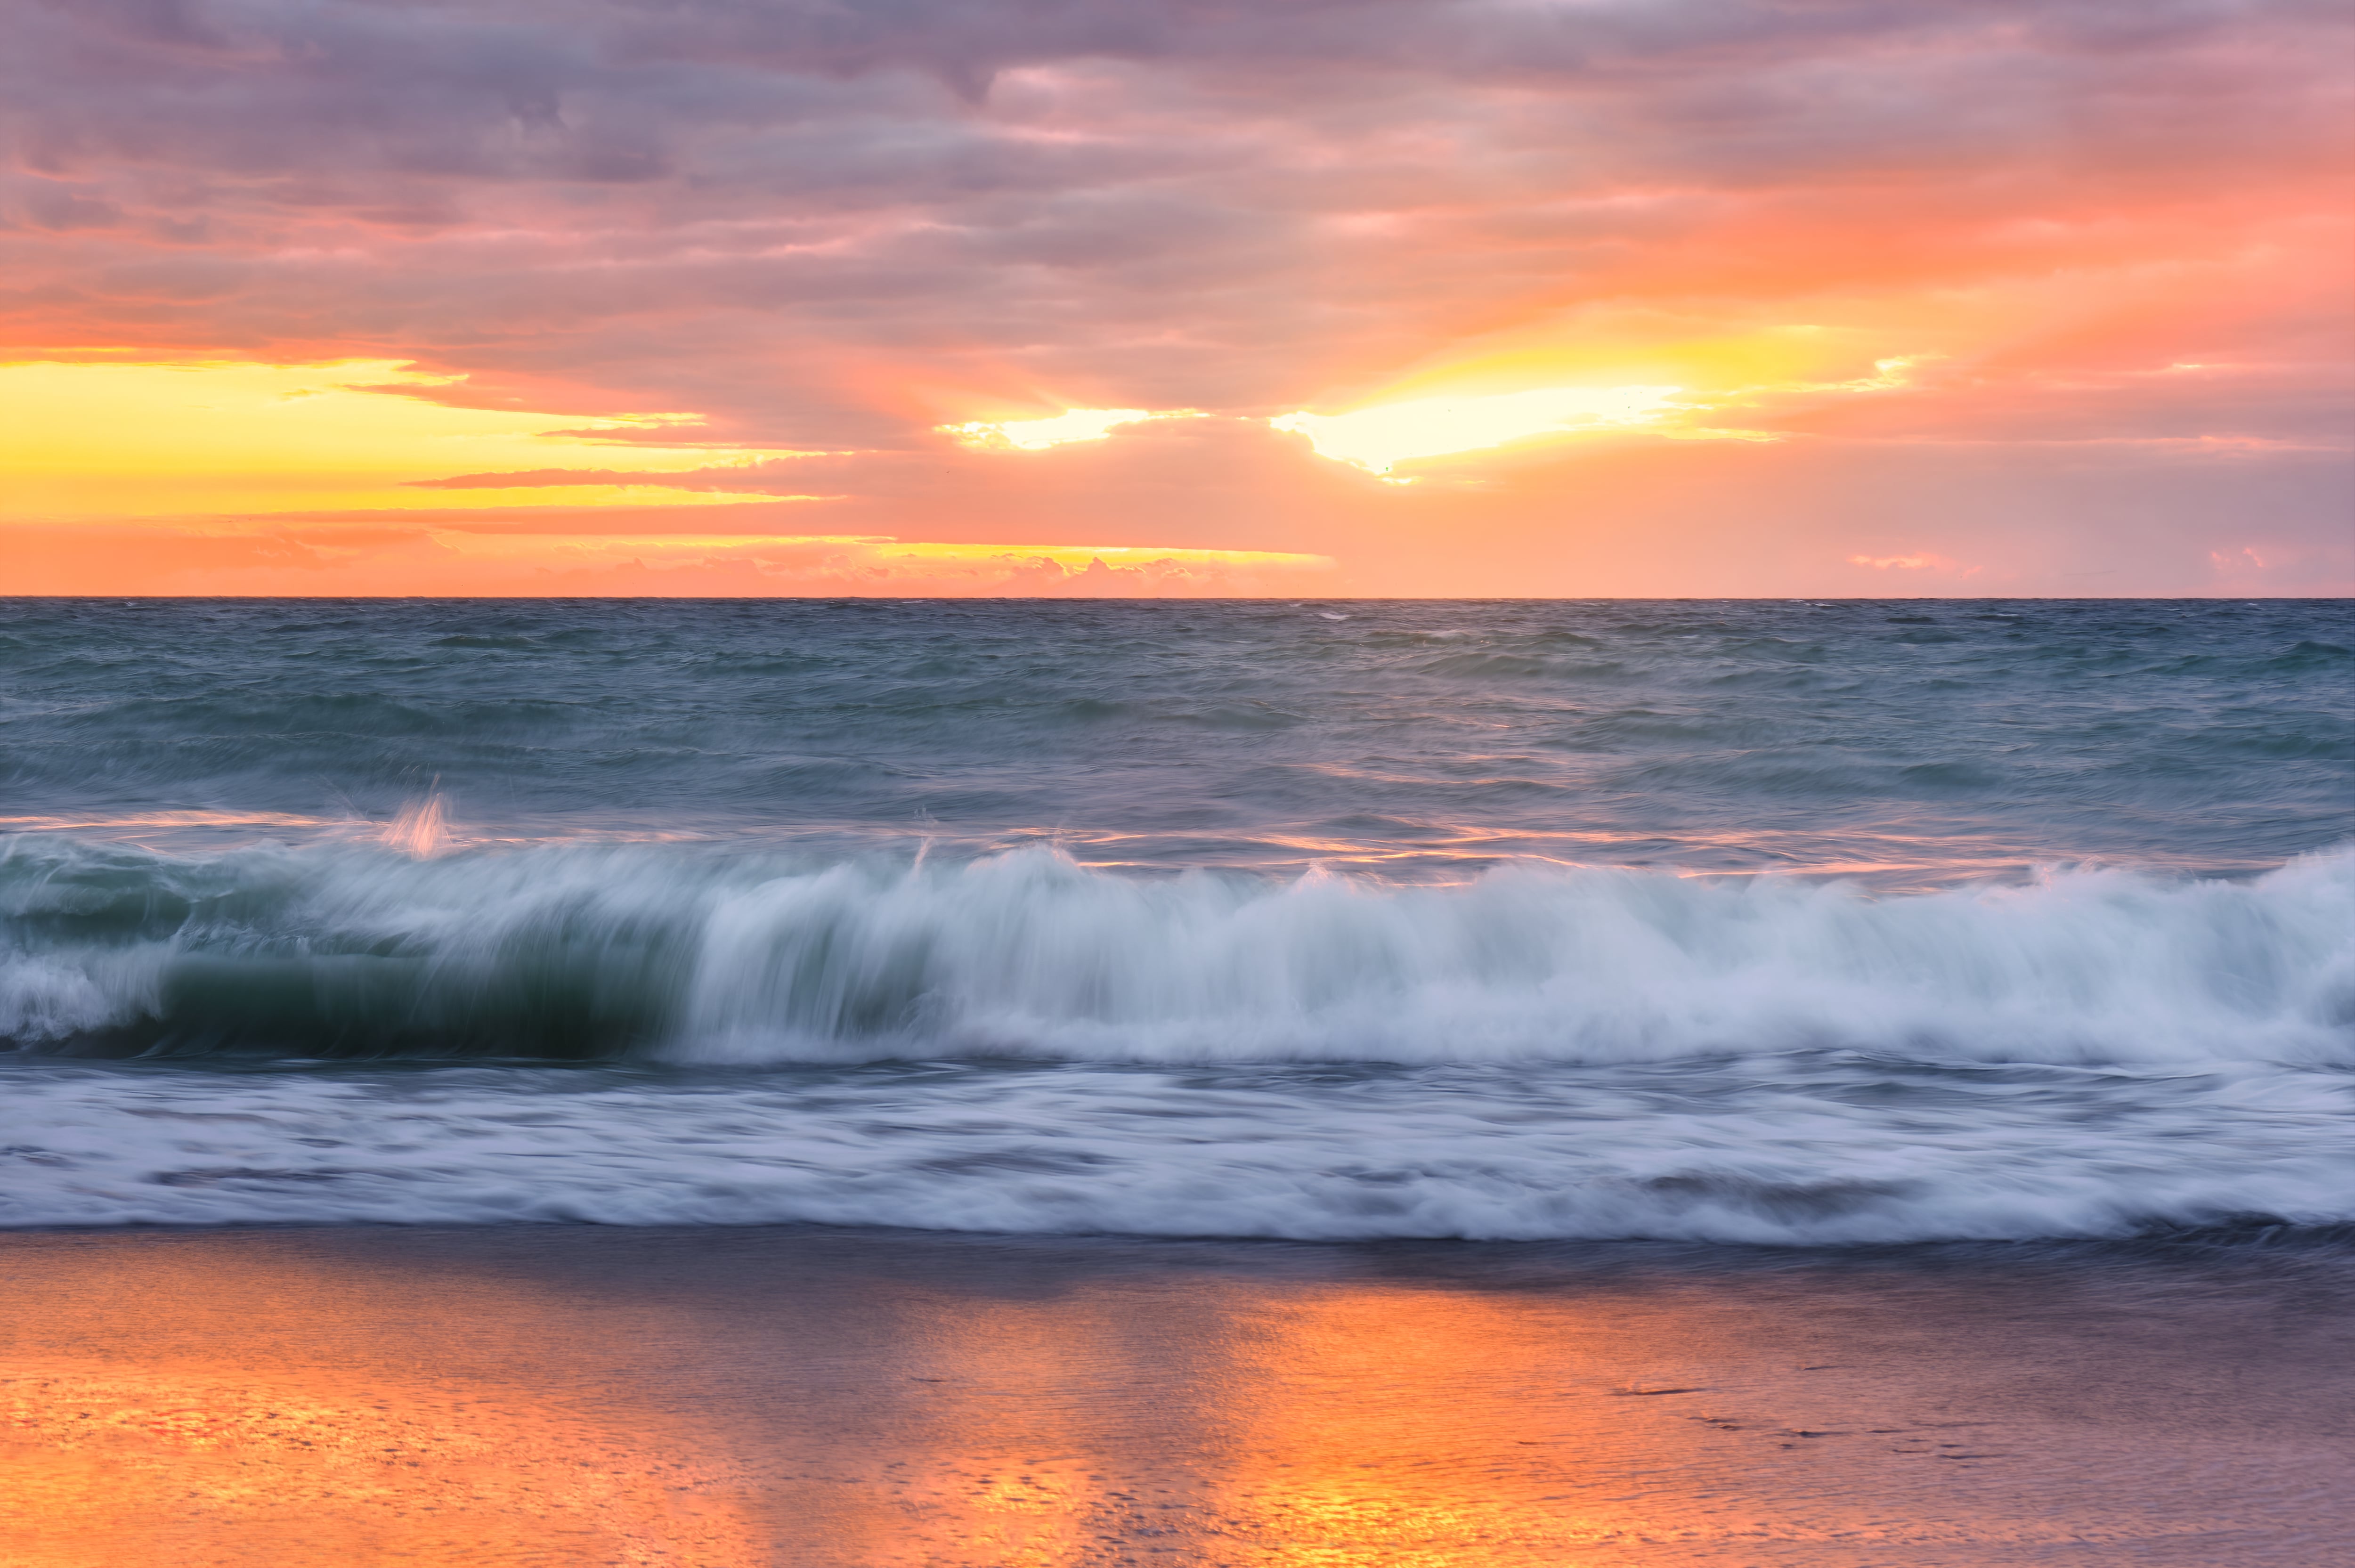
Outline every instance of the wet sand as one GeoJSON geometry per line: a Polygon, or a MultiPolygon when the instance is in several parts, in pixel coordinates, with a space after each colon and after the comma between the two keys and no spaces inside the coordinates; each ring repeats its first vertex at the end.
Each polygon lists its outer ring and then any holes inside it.
{"type": "Polygon", "coordinates": [[[12,1567],[406,1563],[851,1565],[1316,1564],[1327,1568],[1653,1564],[2339,1564],[2355,1546],[2355,1245],[2344,1241],[1934,1248],[1811,1254],[1655,1246],[1302,1245],[1012,1240],[798,1231],[519,1227],[7,1233],[0,1243],[0,1563],[12,1567]]]}

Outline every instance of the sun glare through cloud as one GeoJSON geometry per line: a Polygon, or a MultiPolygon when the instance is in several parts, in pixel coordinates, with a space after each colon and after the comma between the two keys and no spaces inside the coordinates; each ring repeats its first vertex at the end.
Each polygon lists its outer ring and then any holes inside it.
{"type": "Polygon", "coordinates": [[[1151,421],[1202,417],[1197,410],[1156,411],[1129,408],[1098,409],[1071,409],[1060,415],[1022,420],[980,421],[935,427],[966,445],[986,449],[1009,447],[1025,451],[1039,451],[1060,445],[1105,439],[1114,428],[1151,421]]]}
{"type": "Polygon", "coordinates": [[[1654,423],[1673,411],[1670,400],[1683,389],[1672,386],[1632,386],[1613,388],[1566,387],[1483,396],[1426,398],[1375,406],[1335,416],[1300,411],[1268,421],[1273,429],[1306,435],[1318,454],[1388,476],[1398,463],[1500,446],[1532,438],[1654,423]]]}

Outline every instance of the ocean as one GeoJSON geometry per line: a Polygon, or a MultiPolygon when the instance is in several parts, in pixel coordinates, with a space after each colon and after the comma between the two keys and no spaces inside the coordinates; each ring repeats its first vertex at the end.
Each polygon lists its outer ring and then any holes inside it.
{"type": "Polygon", "coordinates": [[[582,1221],[654,1226],[793,1223],[1040,1235],[1845,1243],[2214,1235],[2355,1225],[2355,606],[2344,602],[641,602],[7,600],[0,616],[0,1225],[582,1221]]]}

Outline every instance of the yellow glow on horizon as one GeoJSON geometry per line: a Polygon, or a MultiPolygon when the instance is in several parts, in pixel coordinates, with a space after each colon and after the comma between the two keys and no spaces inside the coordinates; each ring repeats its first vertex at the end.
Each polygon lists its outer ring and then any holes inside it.
{"type": "Polygon", "coordinates": [[[1039,451],[1067,443],[1102,440],[1117,427],[1150,421],[1202,417],[1197,410],[1152,411],[1140,409],[1072,409],[1055,416],[1019,420],[979,421],[934,427],[968,446],[989,449],[1008,447],[1027,451],[1039,451]]]}
{"type": "Polygon", "coordinates": [[[1335,564],[1328,557],[1312,554],[1208,548],[933,541],[859,535],[624,534],[555,535],[436,528],[433,538],[439,548],[455,556],[482,560],[640,560],[650,565],[717,557],[766,557],[833,553],[951,566],[992,564],[1012,560],[1027,562],[1048,561],[1068,571],[1084,571],[1096,560],[1114,569],[1167,562],[1179,566],[1281,570],[1325,570],[1335,564]]]}
{"type": "Polygon", "coordinates": [[[695,414],[629,414],[592,418],[540,411],[461,408],[403,393],[452,384],[398,361],[361,360],[329,364],[30,362],[0,365],[0,512],[17,517],[127,517],[330,510],[710,504],[782,499],[774,494],[677,490],[654,480],[583,485],[416,488],[416,483],[468,475],[572,470],[662,475],[807,453],[728,446],[645,443],[631,434],[695,421],[695,414]]]}
{"type": "Polygon", "coordinates": [[[1668,401],[1683,389],[1673,386],[1625,386],[1618,387],[1560,387],[1487,395],[1431,397],[1375,405],[1335,416],[1301,411],[1269,420],[1273,429],[1306,435],[1318,454],[1386,476],[1399,462],[1493,448],[1532,438],[1653,424],[1678,411],[1668,401]]]}

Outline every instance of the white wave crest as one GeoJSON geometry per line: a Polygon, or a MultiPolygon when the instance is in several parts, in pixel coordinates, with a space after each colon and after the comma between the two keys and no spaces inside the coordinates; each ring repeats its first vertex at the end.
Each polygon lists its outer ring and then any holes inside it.
{"type": "Polygon", "coordinates": [[[1460,889],[1390,889],[1320,875],[1277,887],[1201,877],[1146,884],[1089,872],[1036,852],[925,877],[882,879],[847,868],[728,891],[713,900],[676,1040],[681,1050],[744,1059],[867,1054],[880,1037],[975,1051],[1091,1060],[1620,1061],[1831,1045],[2003,1060],[2328,1059],[2344,1055],[2355,1013],[2355,855],[2304,860],[2251,883],[2165,881],[2121,872],[2059,872],[2036,884],[1874,899],[1850,886],[1774,879],[1717,880],[1625,870],[1498,870],[1460,889]]]}
{"type": "Polygon", "coordinates": [[[0,881],[19,934],[0,955],[0,1029],[23,1043],[52,1042],[103,1026],[318,1049],[591,1055],[629,1046],[700,1061],[836,1061],[999,1054],[1093,1061],[1635,1061],[1822,1046],[1991,1061],[2346,1061],[2355,1024],[2355,851],[2309,856],[2248,882],[2195,881],[2098,869],[2056,872],[2033,884],[1877,897],[1847,884],[1604,869],[1505,869],[1452,888],[1403,888],[1321,874],[1284,883],[1205,874],[1147,881],[1092,870],[1037,849],[964,864],[801,868],[641,844],[412,856],[347,844],[133,864],[111,850],[109,905],[148,910],[148,926],[101,943],[71,922],[38,923],[48,904],[97,898],[56,864],[0,881]],[[168,895],[187,913],[159,933],[151,911],[168,895]]]}

